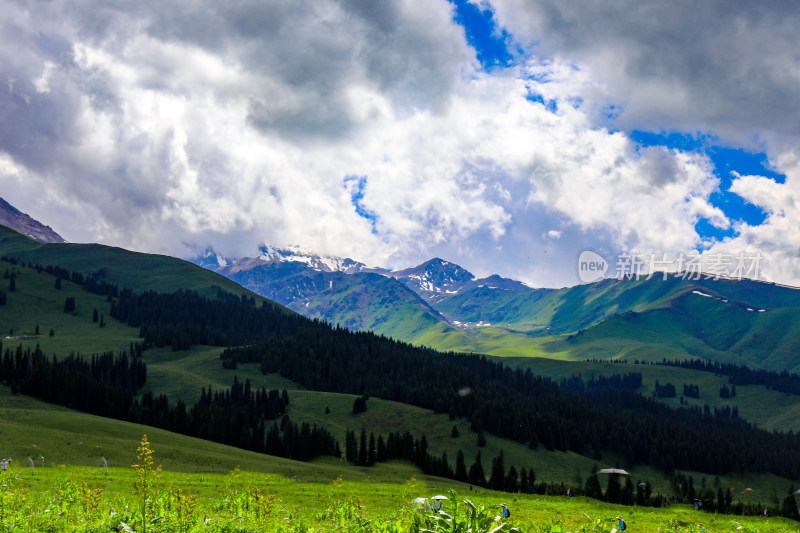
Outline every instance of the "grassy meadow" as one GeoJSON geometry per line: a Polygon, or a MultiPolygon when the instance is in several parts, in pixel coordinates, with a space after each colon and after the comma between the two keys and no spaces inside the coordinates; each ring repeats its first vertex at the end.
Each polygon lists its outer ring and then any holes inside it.
{"type": "MultiPolygon", "coordinates": [[[[618,507],[587,499],[497,493],[422,474],[415,466],[397,460],[365,469],[332,457],[304,463],[268,456],[134,424],[93,416],[12,393],[0,385],[0,455],[14,459],[0,481],[0,531],[128,531],[252,531],[413,531],[436,524],[416,513],[410,504],[412,498],[456,491],[458,503],[467,498],[486,511],[473,514],[490,525],[502,500],[514,510],[511,524],[525,531],[611,531],[611,517],[621,513],[628,519],[630,531],[695,531],[692,525],[701,520],[709,531],[800,531],[796,524],[781,520],[700,514],[682,505],[665,509],[618,507]],[[164,470],[145,488],[132,465],[141,463],[136,450],[144,433],[150,438],[156,464],[164,470]]],[[[569,452],[538,450],[488,434],[482,447],[466,421],[403,404],[370,397],[365,413],[352,415],[353,395],[310,391],[278,375],[262,375],[257,364],[240,364],[235,371],[222,368],[219,347],[195,346],[190,350],[174,352],[169,347],[147,349],[148,380],[140,394],[151,392],[193,403],[203,387],[228,388],[235,378],[249,379],[254,387],[287,390],[290,398],[288,413],[294,422],[308,422],[327,427],[342,443],[347,430],[385,435],[392,430],[426,436],[431,454],[447,453],[452,465],[460,449],[469,468],[478,452],[488,473],[493,458],[503,451],[506,465],[534,469],[537,479],[576,487],[584,483],[594,467],[624,466],[636,481],[650,480],[655,492],[670,493],[670,482],[661,471],[621,463],[610,454],[595,460],[569,452]]],[[[8,303],[0,308],[0,338],[4,350],[40,346],[46,354],[95,353],[124,350],[139,339],[137,330],[110,318],[107,299],[84,291],[67,280],[56,290],[53,275],[2,262],[2,269],[16,272],[16,291],[7,292],[8,303]],[[76,310],[64,313],[64,300],[75,297],[76,310]],[[92,319],[95,308],[105,321],[103,327],[92,319]]],[[[722,401],[716,393],[726,379],[712,374],[674,368],[579,362],[564,337],[536,337],[495,327],[482,328],[481,340],[507,341],[508,349],[506,362],[557,379],[579,373],[588,379],[592,375],[642,371],[644,393],[658,380],[700,385],[700,403],[738,406],[742,416],[768,429],[795,429],[800,421],[798,398],[755,386],[737,387],[737,398],[722,401]]],[[[78,248],[42,246],[0,231],[0,245],[30,260],[90,273],[110,264],[105,280],[136,288],[191,288],[210,295],[220,286],[235,292],[244,290],[217,275],[175,260],[90,245],[78,248]]],[[[776,508],[792,482],[769,474],[745,474],[714,478],[687,471],[699,486],[735,488],[737,500],[776,508]]],[[[426,345],[464,342],[449,328],[429,330],[426,345]]],[[[459,517],[468,509],[460,502],[459,517]]]]}
{"type": "Polygon", "coordinates": [[[440,519],[443,532],[467,525],[470,508],[465,499],[473,503],[472,532],[498,531],[499,502],[505,502],[513,512],[503,531],[548,532],[611,532],[616,514],[623,515],[631,532],[699,532],[700,521],[708,532],[779,532],[800,531],[800,525],[780,518],[745,517],[697,512],[687,505],[676,505],[661,509],[616,506],[580,497],[573,498],[505,494],[465,487],[435,479],[420,477],[405,465],[384,465],[393,479],[384,480],[380,474],[368,479],[349,468],[341,467],[339,476],[329,464],[302,465],[320,470],[315,481],[288,476],[283,472],[252,472],[234,468],[228,473],[191,473],[172,471],[154,471],[160,460],[158,446],[153,441],[153,466],[147,470],[149,485],[141,489],[142,470],[131,467],[104,468],[61,465],[36,469],[13,466],[0,479],[4,490],[0,499],[0,527],[4,531],[60,531],[241,532],[283,531],[288,532],[334,531],[411,533],[434,521],[417,512],[413,499],[441,494],[448,496],[442,510],[454,518],[449,523],[440,519]]]}

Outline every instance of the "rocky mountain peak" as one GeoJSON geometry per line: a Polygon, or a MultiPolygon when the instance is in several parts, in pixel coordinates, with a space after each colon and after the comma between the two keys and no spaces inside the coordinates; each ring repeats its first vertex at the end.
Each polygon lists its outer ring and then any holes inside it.
{"type": "Polygon", "coordinates": [[[43,224],[26,214],[21,212],[7,202],[2,198],[0,198],[0,224],[8,227],[39,242],[48,243],[62,243],[66,242],[63,238],[48,226],[43,224]]]}

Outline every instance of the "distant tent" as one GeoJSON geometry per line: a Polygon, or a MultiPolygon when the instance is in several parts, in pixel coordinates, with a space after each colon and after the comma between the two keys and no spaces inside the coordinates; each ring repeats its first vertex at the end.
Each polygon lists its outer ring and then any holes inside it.
{"type": "Polygon", "coordinates": [[[606,469],[602,469],[597,471],[598,474],[609,474],[626,475],[630,475],[628,472],[622,469],[613,468],[610,468],[606,469]]]}

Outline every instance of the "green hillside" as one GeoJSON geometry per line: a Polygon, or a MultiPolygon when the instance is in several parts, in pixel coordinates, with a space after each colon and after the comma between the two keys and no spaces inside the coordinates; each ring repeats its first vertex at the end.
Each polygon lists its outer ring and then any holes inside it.
{"type": "Polygon", "coordinates": [[[0,226],[0,255],[36,264],[59,266],[70,271],[91,275],[99,281],[115,284],[137,291],[152,290],[163,292],[173,292],[181,289],[194,291],[207,296],[215,296],[219,289],[236,295],[245,294],[249,297],[255,297],[259,302],[266,300],[222,276],[185,261],[168,256],[135,252],[98,244],[40,243],[22,235],[4,226],[0,226]]]}
{"type": "MultiPolygon", "coordinates": [[[[656,360],[685,357],[686,352],[706,358],[744,362],[739,358],[725,358],[728,352],[716,350],[708,344],[726,342],[724,333],[730,330],[740,335],[741,326],[726,326],[731,322],[735,325],[745,319],[755,321],[757,327],[749,328],[745,339],[731,346],[737,346],[770,333],[773,340],[780,329],[774,324],[789,321],[785,316],[793,310],[779,309],[761,313],[745,311],[738,304],[722,302],[689,292],[671,302],[671,306],[617,316],[576,336],[534,337],[512,330],[495,326],[481,328],[480,336],[467,337],[465,333],[455,334],[452,329],[430,328],[420,339],[420,344],[467,351],[471,348],[490,353],[493,343],[503,347],[494,352],[511,358],[515,365],[519,353],[565,361],[581,361],[587,358],[656,360]],[[686,333],[703,321],[708,320],[708,343],[686,333]],[[729,309],[725,320],[715,320],[718,308],[729,309]]],[[[16,291],[7,295],[7,305],[0,307],[0,324],[3,346],[9,348],[39,344],[44,352],[65,355],[73,351],[89,354],[110,350],[127,350],[131,342],[139,341],[137,330],[118,322],[109,316],[109,304],[105,298],[85,291],[71,282],[63,282],[61,290],[54,289],[54,276],[33,269],[1,263],[16,273],[16,291]],[[76,299],[76,311],[64,314],[64,301],[68,296],[76,299]],[[94,308],[104,318],[104,328],[92,321],[94,308]]],[[[221,348],[196,346],[191,351],[174,352],[169,348],[152,348],[145,353],[149,378],[142,392],[164,393],[172,400],[195,401],[203,387],[227,388],[232,382],[232,374],[221,366],[219,359],[221,348]]],[[[739,407],[741,416],[767,429],[795,429],[800,426],[800,411],[794,397],[754,386],[754,393],[742,393],[730,403],[739,407]]],[[[702,390],[711,392],[701,397],[701,404],[720,405],[716,394],[725,378],[709,379],[710,374],[680,369],[641,366],[636,371],[646,370],[645,382],[650,388],[659,374],[667,376],[661,381],[670,381],[672,373],[680,371],[688,375],[679,382],[702,384],[702,390]]],[[[255,364],[242,364],[236,372],[242,380],[247,378],[257,387],[297,389],[296,385],[275,375],[263,376],[255,364]]],[[[539,358],[530,362],[536,373],[559,378],[565,374],[582,373],[582,363],[554,374],[539,358]]],[[[792,355],[791,340],[797,337],[791,327],[771,353],[792,355]]],[[[620,368],[612,364],[601,373],[620,368]]],[[[442,433],[447,436],[451,428],[442,433]]]]}
{"type": "MultiPolygon", "coordinates": [[[[586,480],[594,466],[617,466],[620,461],[611,454],[590,458],[570,452],[547,451],[541,446],[532,450],[525,445],[486,434],[486,446],[478,447],[478,436],[464,419],[451,420],[448,415],[376,398],[369,399],[366,413],[352,415],[354,396],[306,390],[278,375],[262,375],[257,364],[240,363],[234,371],[222,368],[219,347],[195,346],[191,350],[174,352],[170,347],[149,349],[143,356],[148,366],[148,381],[140,394],[151,392],[192,404],[203,387],[229,388],[235,376],[257,387],[288,389],[290,400],[288,412],[293,421],[315,423],[330,429],[343,444],[345,430],[372,432],[385,435],[390,431],[409,431],[417,437],[425,433],[431,454],[447,453],[452,465],[461,449],[469,466],[480,450],[485,471],[489,472],[492,459],[503,450],[507,465],[534,469],[538,479],[578,486],[586,480]],[[452,437],[454,426],[460,435],[452,437]]],[[[136,425],[86,415],[10,394],[5,389],[0,396],[0,409],[7,423],[3,434],[12,457],[27,456],[33,444],[55,450],[43,454],[48,461],[92,465],[103,455],[111,464],[124,464],[131,449],[142,431],[152,435],[151,440],[164,450],[166,467],[189,471],[225,471],[240,463],[252,471],[265,469],[325,476],[349,467],[337,461],[319,461],[315,469],[280,460],[259,462],[265,456],[230,449],[136,425]]],[[[137,330],[110,319],[107,298],[86,292],[72,282],[62,282],[60,290],[55,287],[55,277],[35,269],[3,263],[16,283],[14,292],[7,290],[7,304],[0,307],[0,325],[10,338],[3,340],[3,348],[40,344],[45,353],[66,354],[75,350],[86,354],[126,348],[139,340],[137,330]],[[75,311],[64,313],[64,299],[75,298],[75,311]],[[94,309],[103,317],[104,327],[93,321],[94,309]]],[[[796,428],[800,407],[793,397],[755,386],[740,387],[736,399],[723,400],[714,394],[725,382],[723,377],[691,370],[641,365],[595,365],[567,360],[576,358],[579,350],[601,342],[609,336],[592,337],[595,328],[588,328],[579,336],[538,337],[498,326],[482,327],[482,335],[516,336],[516,348],[560,358],[564,361],[509,357],[508,363],[532,368],[536,373],[556,377],[580,374],[641,371],[645,378],[641,392],[648,394],[656,379],[673,382],[678,388],[684,383],[699,384],[701,398],[688,400],[691,404],[716,406],[736,405],[743,417],[769,429],[796,428]]],[[[723,302],[712,297],[672,289],[649,309],[618,315],[596,327],[618,324],[620,338],[635,339],[635,333],[649,330],[636,322],[625,331],[626,323],[644,318],[662,324],[661,337],[649,336],[649,343],[666,345],[679,334],[720,352],[735,348],[745,335],[758,331],[776,330],[786,309],[771,309],[763,313],[748,311],[736,302],[723,302]],[[699,321],[723,304],[730,306],[721,325],[705,330],[699,321]]],[[[729,476],[719,482],[728,486],[752,485],[764,499],[774,503],[790,482],[773,476],[752,474],[745,477],[729,476]]],[[[669,481],[660,470],[635,465],[624,465],[638,479],[649,479],[658,490],[669,491],[669,481]]],[[[407,475],[415,469],[409,466],[383,465],[375,469],[357,469],[358,475],[367,477],[407,475]]],[[[443,331],[440,342],[471,342],[448,331],[443,331]]],[[[380,301],[368,310],[383,310],[380,301]]],[[[699,473],[692,473],[698,481],[704,477],[699,473]]]]}
{"type": "Polygon", "coordinates": [[[307,301],[290,306],[294,310],[312,318],[328,319],[336,316],[335,323],[352,330],[368,330],[417,344],[429,344],[450,336],[454,342],[469,343],[466,333],[444,321],[441,315],[409,289],[395,279],[371,273],[361,273],[349,275],[339,274],[330,289],[317,293],[307,301]]]}
{"type": "Polygon", "coordinates": [[[700,294],[697,289],[687,289],[663,307],[617,315],[595,326],[572,335],[561,348],[580,358],[593,357],[650,360],[679,357],[698,357],[704,359],[745,365],[754,368],[781,369],[797,371],[800,367],[800,308],[759,308],[710,292],[700,294]]]}
{"type": "Polygon", "coordinates": [[[701,407],[706,404],[712,408],[737,407],[741,417],[746,419],[759,426],[769,430],[796,431],[800,424],[800,396],[781,392],[769,389],[763,385],[740,385],[736,387],[737,396],[729,398],[722,399],[719,394],[720,387],[730,385],[727,377],[709,372],[704,372],[691,369],[649,364],[623,364],[611,362],[600,363],[583,361],[568,362],[544,358],[510,357],[503,360],[514,368],[529,368],[533,373],[548,376],[557,381],[578,375],[587,381],[593,377],[619,375],[629,373],[642,373],[642,387],[637,391],[648,396],[653,395],[655,382],[674,384],[679,393],[673,398],[661,398],[663,402],[674,407],[682,406],[680,398],[683,384],[698,385],[700,393],[699,398],[684,397],[684,405],[701,407]]]}
{"type": "MultiPolygon", "coordinates": [[[[35,470],[46,477],[52,476],[49,471],[58,465],[99,466],[103,457],[111,470],[129,468],[135,461],[136,448],[143,433],[147,435],[156,453],[156,460],[167,472],[226,473],[238,466],[244,471],[268,473],[306,483],[329,483],[341,475],[349,481],[401,484],[413,476],[443,490],[449,487],[464,491],[469,489],[461,483],[423,475],[415,466],[395,461],[368,468],[352,466],[340,460],[328,458],[306,463],[250,452],[153,428],[85,414],[44,403],[22,395],[12,395],[6,387],[0,387],[0,414],[5,422],[0,429],[0,455],[11,458],[16,470],[34,473],[27,468],[27,455],[35,458],[35,470]],[[45,458],[45,470],[40,470],[40,455],[45,458]]],[[[317,398],[293,394],[292,418],[315,420],[333,427],[364,428],[368,431],[399,430],[415,427],[420,419],[426,432],[435,436],[437,426],[452,428],[448,417],[373,399],[366,413],[356,416],[347,413],[353,398],[345,395],[330,395],[317,398]],[[330,407],[329,421],[323,422],[325,408],[316,404],[319,399],[330,407]]],[[[481,449],[485,469],[491,464],[491,459],[502,448],[506,454],[506,465],[522,459],[537,472],[537,478],[578,486],[579,480],[585,481],[593,465],[613,465],[613,458],[595,461],[569,453],[517,450],[498,439],[487,435],[487,446],[481,449]]],[[[749,474],[705,478],[707,486],[750,487],[754,492],[738,494],[737,499],[777,506],[790,481],[770,475],[749,474]]],[[[631,468],[634,479],[649,479],[656,491],[669,491],[669,483],[662,473],[648,468],[631,468]]],[[[456,440],[470,462],[469,441],[475,442],[474,434],[466,432],[456,440]]],[[[439,449],[442,438],[431,438],[431,446],[439,449]]],[[[701,473],[686,473],[694,475],[698,486],[704,481],[701,473]]],[[[101,480],[104,471],[99,468],[95,475],[101,480]]]]}
{"type": "Polygon", "coordinates": [[[139,342],[138,330],[122,324],[110,317],[110,304],[105,297],[84,291],[82,287],[68,281],[62,281],[60,290],[55,288],[55,276],[26,267],[13,266],[8,263],[0,263],[0,273],[13,272],[15,276],[15,292],[8,292],[9,279],[2,279],[2,290],[7,290],[7,304],[0,307],[0,331],[3,348],[13,348],[19,345],[35,347],[38,343],[44,352],[65,355],[71,352],[96,353],[108,350],[128,350],[131,342],[139,342]],[[75,298],[75,311],[64,312],[66,298],[75,298]],[[95,308],[98,312],[98,322],[93,321],[95,308]],[[100,315],[105,325],[100,327],[100,315]]]}

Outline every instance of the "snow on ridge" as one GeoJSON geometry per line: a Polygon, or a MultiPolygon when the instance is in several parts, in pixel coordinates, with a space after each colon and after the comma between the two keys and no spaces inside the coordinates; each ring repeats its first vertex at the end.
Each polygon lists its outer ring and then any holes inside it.
{"type": "Polygon", "coordinates": [[[364,264],[348,258],[342,258],[334,256],[318,255],[298,245],[290,245],[284,248],[280,248],[265,244],[262,244],[259,248],[259,258],[265,261],[298,262],[308,265],[308,267],[321,272],[340,272],[353,273],[369,268],[364,264]]]}
{"type": "Polygon", "coordinates": [[[714,297],[710,294],[704,293],[700,291],[696,290],[693,290],[692,293],[695,294],[706,297],[712,298],[714,297]]]}

